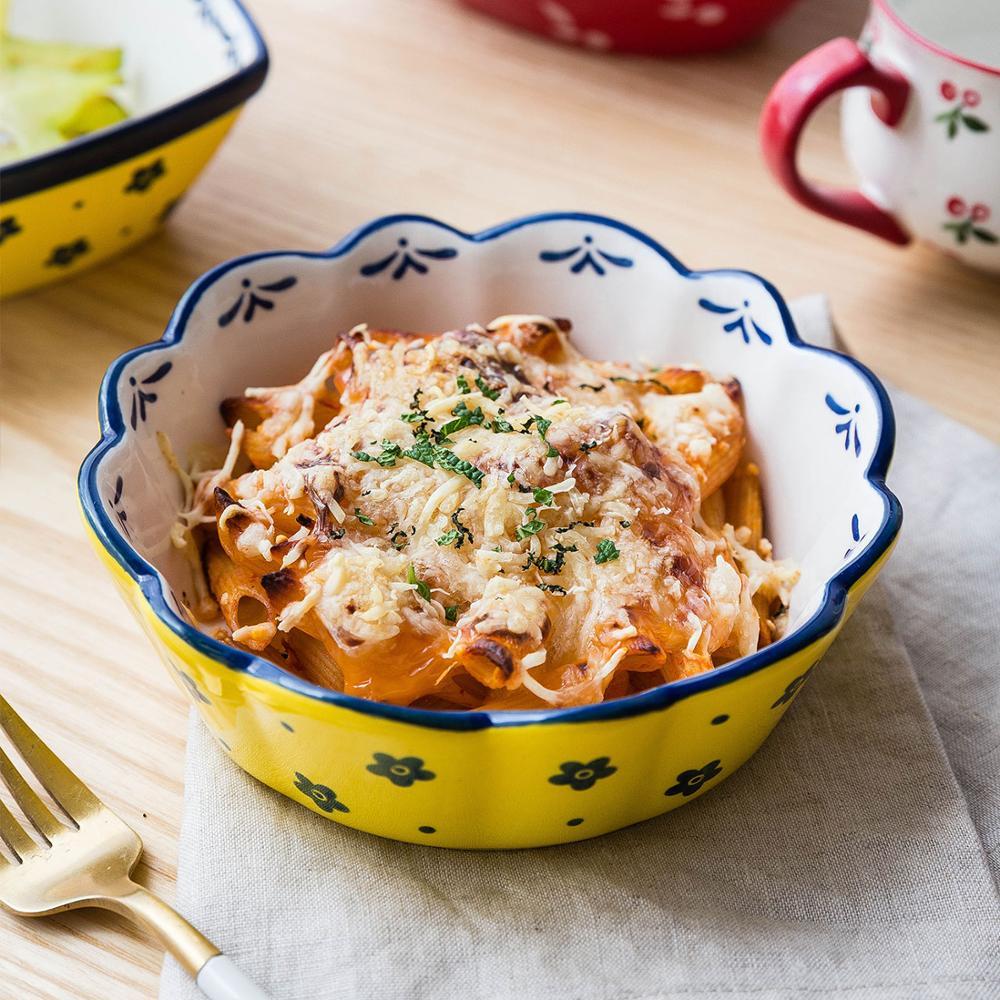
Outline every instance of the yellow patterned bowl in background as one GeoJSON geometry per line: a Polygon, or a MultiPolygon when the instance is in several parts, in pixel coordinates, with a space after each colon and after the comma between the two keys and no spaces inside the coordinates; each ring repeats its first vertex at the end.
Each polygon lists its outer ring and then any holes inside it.
{"type": "Polygon", "coordinates": [[[33,38],[122,47],[130,119],[0,169],[0,292],[5,297],[61,279],[126,250],[157,230],[215,151],[247,99],[260,88],[268,70],[268,53],[259,31],[238,0],[192,0],[167,4],[156,0],[75,0],[30,0],[12,5],[10,32],[33,38]]]}
{"type": "Polygon", "coordinates": [[[200,278],[181,299],[161,340],[126,353],[109,368],[100,393],[101,440],[80,468],[79,493],[94,545],[167,665],[225,751],[250,774],[315,811],[346,825],[403,841],[463,848],[500,848],[556,844],[595,836],[682,806],[724,779],[749,758],[770,733],[886,559],[899,530],[902,510],[884,482],[895,435],[888,396],[873,375],[852,359],[802,343],[779,293],[758,276],[738,271],[689,271],[650,237],[616,221],[577,212],[528,217],[473,235],[417,215],[374,220],[323,253],[267,252],[229,261],[200,278]],[[337,332],[361,322],[406,329],[445,329],[511,312],[570,316],[576,343],[590,356],[686,363],[737,376],[744,387],[751,451],[762,470],[769,529],[778,556],[795,558],[803,571],[790,608],[790,631],[774,645],[713,671],[612,702],[562,710],[438,712],[379,704],[315,686],[252,654],[228,646],[191,627],[181,610],[189,580],[184,562],[167,539],[183,497],[156,443],[163,430],[181,457],[199,443],[226,441],[217,403],[248,385],[283,385],[300,377],[337,332]]]}

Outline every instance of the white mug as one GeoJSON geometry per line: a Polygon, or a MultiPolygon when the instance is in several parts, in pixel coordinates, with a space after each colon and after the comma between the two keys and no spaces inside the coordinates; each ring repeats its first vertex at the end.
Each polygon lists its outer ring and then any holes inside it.
{"type": "Polygon", "coordinates": [[[859,41],[836,38],[798,60],[778,81],[766,101],[761,121],[761,140],[768,166],[790,194],[806,207],[901,245],[917,237],[972,265],[1000,273],[1000,0],[874,0],[859,41]],[[796,166],[797,144],[809,115],[826,97],[843,90],[842,142],[861,184],[858,190],[835,189],[803,179],[796,166]]]}

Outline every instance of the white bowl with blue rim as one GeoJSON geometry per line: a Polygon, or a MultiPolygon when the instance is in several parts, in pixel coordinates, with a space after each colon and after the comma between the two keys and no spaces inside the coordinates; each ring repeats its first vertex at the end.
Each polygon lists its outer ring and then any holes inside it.
{"type": "Polygon", "coordinates": [[[259,779],[329,819],[394,839],[456,847],[518,847],[559,843],[591,837],[667,811],[704,793],[747,760],[772,730],[885,561],[901,526],[901,507],[884,482],[894,440],[893,414],[884,388],[866,368],[847,356],[803,343],[780,294],[761,277],[739,270],[690,271],[651,237],[614,220],[579,212],[529,216],[472,235],[427,217],[399,215],[368,222],[325,252],[264,252],[230,260],[199,278],[181,298],[161,340],[124,354],[109,367],[100,394],[101,439],[82,465],[78,488],[94,544],[169,667],[229,756],[259,779]],[[801,568],[785,637],[748,657],[699,675],[612,702],[558,710],[439,712],[380,704],[317,687],[252,654],[224,645],[190,625],[178,606],[188,573],[167,537],[183,498],[155,438],[163,430],[180,456],[199,444],[226,442],[218,402],[250,385],[280,385],[298,380],[338,332],[358,324],[421,330],[452,328],[513,312],[571,317],[576,344],[590,356],[698,366],[737,377],[743,385],[750,452],[761,468],[769,536],[779,557],[793,558],[801,568]]]}

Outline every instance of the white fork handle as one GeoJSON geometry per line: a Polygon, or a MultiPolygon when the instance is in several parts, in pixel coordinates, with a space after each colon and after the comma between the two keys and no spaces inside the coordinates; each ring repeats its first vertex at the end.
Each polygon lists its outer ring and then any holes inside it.
{"type": "Polygon", "coordinates": [[[228,956],[221,953],[209,959],[196,975],[196,983],[203,994],[211,1000],[271,1000],[268,996],[242,972],[228,956]]]}

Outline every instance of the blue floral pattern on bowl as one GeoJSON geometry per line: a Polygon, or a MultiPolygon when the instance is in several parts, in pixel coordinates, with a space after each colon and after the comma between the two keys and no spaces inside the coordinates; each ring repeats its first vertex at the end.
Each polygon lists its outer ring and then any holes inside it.
{"type": "Polygon", "coordinates": [[[296,276],[287,276],[280,279],[256,285],[248,278],[244,277],[240,282],[242,290],[229,308],[219,316],[217,322],[220,327],[227,327],[236,317],[245,303],[242,319],[244,323],[251,323],[258,308],[269,311],[274,308],[274,301],[269,295],[283,292],[295,286],[297,282],[296,276]]]}
{"type": "Polygon", "coordinates": [[[765,346],[770,346],[773,342],[773,337],[754,320],[750,312],[750,301],[745,298],[739,306],[729,306],[716,303],[705,297],[698,299],[698,305],[704,310],[724,316],[733,317],[722,324],[722,330],[726,333],[739,332],[744,343],[750,345],[751,337],[748,325],[765,346]]]}
{"type": "Polygon", "coordinates": [[[617,268],[631,268],[634,263],[633,259],[625,256],[611,254],[596,247],[592,235],[586,234],[579,244],[563,250],[548,250],[539,252],[539,259],[548,263],[567,261],[574,261],[569,269],[572,274],[580,274],[589,268],[596,275],[602,277],[608,272],[602,261],[617,268]]]}
{"type": "Polygon", "coordinates": [[[861,410],[861,406],[858,402],[851,407],[845,406],[838,402],[831,393],[827,393],[825,397],[825,404],[836,416],[848,418],[836,424],[834,429],[837,434],[843,434],[845,451],[850,449],[853,440],[854,453],[856,457],[860,456],[862,447],[858,429],[858,422],[857,418],[861,410]]]}
{"type": "Polygon", "coordinates": [[[419,274],[427,274],[430,267],[417,257],[437,261],[449,260],[457,257],[458,252],[454,247],[426,248],[414,247],[411,252],[410,239],[401,236],[397,241],[397,248],[387,255],[363,265],[359,272],[362,276],[371,277],[379,274],[398,261],[397,265],[391,273],[392,280],[400,280],[411,270],[419,274]]]}

